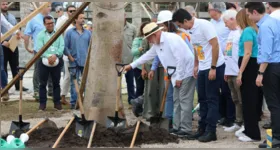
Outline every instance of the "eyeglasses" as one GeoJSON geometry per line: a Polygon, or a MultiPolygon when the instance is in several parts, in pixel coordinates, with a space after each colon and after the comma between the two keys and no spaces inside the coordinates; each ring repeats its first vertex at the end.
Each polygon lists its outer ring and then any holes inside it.
{"type": "Polygon", "coordinates": [[[52,22],[48,23],[44,23],[47,25],[53,25],[54,23],[55,22],[52,22]]]}
{"type": "Polygon", "coordinates": [[[69,10],[68,12],[72,13],[76,11],[77,10],[69,10]]]}

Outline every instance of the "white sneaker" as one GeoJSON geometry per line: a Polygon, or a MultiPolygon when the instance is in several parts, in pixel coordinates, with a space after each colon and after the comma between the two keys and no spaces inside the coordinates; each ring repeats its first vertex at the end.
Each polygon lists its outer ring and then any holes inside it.
{"type": "Polygon", "coordinates": [[[235,124],[233,126],[225,128],[224,129],[225,132],[233,132],[240,129],[241,127],[239,125],[235,124]]]}
{"type": "Polygon", "coordinates": [[[256,141],[252,139],[244,134],[244,135],[239,137],[238,139],[243,142],[252,142],[256,141]]]}
{"type": "Polygon", "coordinates": [[[235,132],[235,136],[239,137],[245,134],[243,132],[245,129],[244,124],[239,130],[235,132]]]}

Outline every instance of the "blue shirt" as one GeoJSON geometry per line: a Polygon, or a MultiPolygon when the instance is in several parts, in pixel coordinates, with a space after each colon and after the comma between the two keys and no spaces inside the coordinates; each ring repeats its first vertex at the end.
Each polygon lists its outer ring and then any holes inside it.
{"type": "Polygon", "coordinates": [[[82,34],[80,34],[77,30],[75,26],[67,31],[64,39],[65,43],[65,48],[64,53],[67,57],[70,54],[75,60],[75,62],[73,62],[69,61],[71,67],[79,66],[83,67],[85,64],[86,59],[90,42],[91,37],[91,33],[89,30],[85,29],[84,29],[82,34]]]}
{"type": "Polygon", "coordinates": [[[246,27],[243,31],[240,37],[239,46],[239,56],[243,57],[244,55],[245,50],[244,49],[244,43],[247,42],[252,42],[252,52],[251,57],[256,58],[258,54],[258,49],[257,34],[256,30],[252,27],[248,26],[250,27],[246,27]]]}
{"type": "Polygon", "coordinates": [[[44,23],[43,22],[44,16],[40,13],[36,15],[33,19],[29,21],[26,27],[24,34],[32,37],[32,38],[34,42],[34,48],[33,48],[37,53],[39,49],[38,48],[37,41],[37,37],[38,33],[45,29],[44,23]]]}
{"type": "Polygon", "coordinates": [[[261,18],[261,19],[257,24],[258,28],[259,26],[258,43],[259,48],[257,60],[259,64],[264,63],[279,63],[280,61],[280,20],[278,20],[269,16],[270,15],[265,15],[265,16],[261,18]]]}
{"type": "MultiPolygon", "coordinates": [[[[15,16],[9,13],[7,13],[7,15],[4,13],[3,12],[3,17],[4,15],[8,22],[10,22],[14,27],[17,23],[17,21],[15,17],[15,16]]],[[[1,33],[3,33],[3,34],[7,32],[8,30],[9,29],[5,28],[5,26],[1,25],[1,33]]],[[[7,41],[11,39],[10,38],[12,37],[12,35],[10,36],[6,39],[7,41]]]]}

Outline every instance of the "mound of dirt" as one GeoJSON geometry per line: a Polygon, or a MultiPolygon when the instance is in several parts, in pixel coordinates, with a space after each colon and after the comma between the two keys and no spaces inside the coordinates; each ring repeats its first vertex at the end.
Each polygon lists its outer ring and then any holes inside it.
{"type": "MultiPolygon", "coordinates": [[[[134,126],[130,126],[126,129],[117,131],[111,128],[107,128],[99,124],[98,124],[93,138],[92,147],[129,147],[133,136],[133,132],[124,132],[129,130],[132,131],[135,129],[135,124],[134,126]]],[[[178,143],[179,141],[178,137],[170,134],[166,130],[158,128],[150,127],[148,131],[139,131],[135,142],[135,146],[138,146],[142,144],[153,144],[158,143],[162,144],[173,143],[178,143]]],[[[39,129],[31,133],[29,140],[25,145],[29,148],[47,148],[52,147],[55,142],[64,128],[57,129],[53,128],[46,128],[42,129],[39,129]]],[[[75,148],[86,147],[88,143],[88,139],[82,138],[75,134],[75,124],[72,124],[68,130],[65,134],[58,146],[58,148],[70,148],[68,147],[75,148]]],[[[21,131],[16,132],[16,137],[20,136],[21,131]]]]}

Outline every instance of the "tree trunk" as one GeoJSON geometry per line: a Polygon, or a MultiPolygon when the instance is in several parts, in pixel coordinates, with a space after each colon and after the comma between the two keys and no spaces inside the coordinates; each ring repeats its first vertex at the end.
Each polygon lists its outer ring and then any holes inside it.
{"type": "Polygon", "coordinates": [[[106,117],[109,116],[114,116],[116,95],[117,95],[117,72],[115,68],[115,64],[121,62],[122,45],[124,22],[124,2],[92,2],[94,28],[92,46],[91,56],[87,81],[85,95],[84,105],[86,118],[90,120],[95,120],[99,123],[105,125],[106,117]]]}

